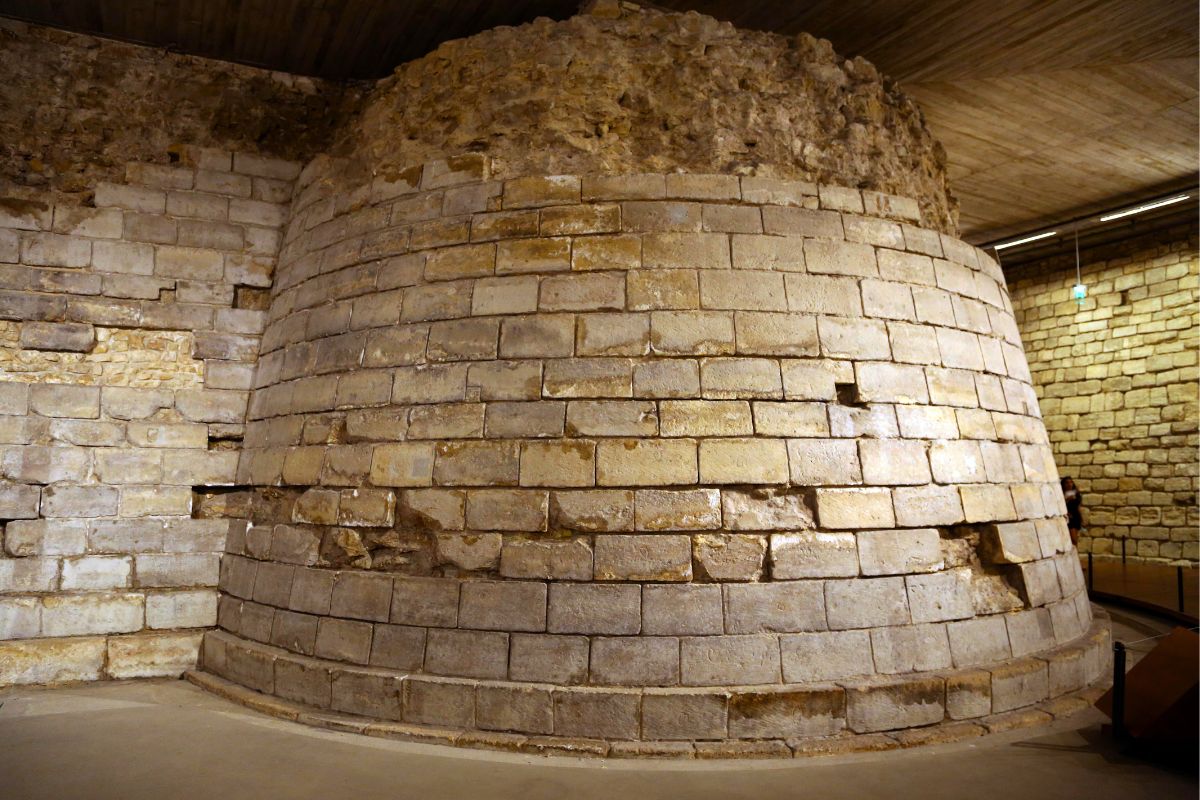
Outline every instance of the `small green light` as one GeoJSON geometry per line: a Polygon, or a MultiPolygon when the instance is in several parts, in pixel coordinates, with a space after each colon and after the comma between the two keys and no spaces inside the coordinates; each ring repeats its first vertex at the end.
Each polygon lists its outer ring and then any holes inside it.
{"type": "Polygon", "coordinates": [[[1087,296],[1087,287],[1082,284],[1077,284],[1073,286],[1072,295],[1075,300],[1084,300],[1087,296]]]}

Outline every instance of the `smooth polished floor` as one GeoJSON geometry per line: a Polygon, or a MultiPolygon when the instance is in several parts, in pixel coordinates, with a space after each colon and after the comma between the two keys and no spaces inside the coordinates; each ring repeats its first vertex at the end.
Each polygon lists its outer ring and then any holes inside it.
{"type": "MultiPolygon", "coordinates": [[[[388,741],[312,729],[245,710],[178,680],[96,684],[58,689],[10,689],[0,693],[0,797],[9,800],[33,799],[140,800],[319,798],[325,800],[514,798],[562,800],[684,798],[691,800],[750,798],[1013,798],[1157,798],[1196,798],[1196,776],[1121,756],[1100,733],[1101,715],[1093,709],[1041,729],[1009,732],[966,742],[905,751],[788,761],[697,762],[605,761],[490,753],[388,741]]],[[[1160,632],[1163,627],[1116,612],[1113,619],[1119,635],[1130,641],[1160,632]]]]}

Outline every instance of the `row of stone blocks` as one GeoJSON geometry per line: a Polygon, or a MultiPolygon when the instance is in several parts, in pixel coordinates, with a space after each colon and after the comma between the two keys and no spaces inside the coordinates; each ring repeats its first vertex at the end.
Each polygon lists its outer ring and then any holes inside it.
{"type": "Polygon", "coordinates": [[[569,739],[654,742],[709,741],[776,741],[787,756],[802,739],[891,732],[964,721],[988,721],[1088,687],[1106,677],[1110,659],[1107,620],[1099,617],[1076,642],[1029,657],[981,668],[849,681],[772,687],[729,687],[683,689],[570,687],[423,676],[307,658],[221,632],[206,633],[202,653],[203,669],[248,689],[302,705],[289,714],[295,719],[319,710],[369,719],[347,720],[349,728],[393,720],[414,726],[413,735],[475,730],[569,739]]]}
{"type": "Polygon", "coordinates": [[[974,666],[1026,655],[1074,640],[1090,624],[1089,607],[1077,574],[1068,574],[1044,606],[1007,613],[990,613],[974,606],[968,569],[892,578],[827,581],[781,581],[746,584],[599,584],[391,577],[357,571],[339,572],[260,562],[227,555],[218,625],[245,638],[298,653],[350,663],[462,677],[602,685],[655,685],[776,684],[974,666]]]}

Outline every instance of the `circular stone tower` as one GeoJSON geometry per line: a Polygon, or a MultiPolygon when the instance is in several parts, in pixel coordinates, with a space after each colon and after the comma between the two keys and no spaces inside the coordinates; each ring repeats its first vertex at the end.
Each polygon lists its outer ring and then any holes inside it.
{"type": "Polygon", "coordinates": [[[840,63],[825,43],[740,31],[705,17],[599,7],[600,14],[495,31],[448,44],[381,83],[333,156],[316,158],[300,177],[281,254],[238,481],[254,488],[249,530],[232,540],[222,566],[220,630],[205,637],[203,668],[226,680],[209,682],[297,719],[378,733],[530,750],[573,749],[617,755],[781,755],[840,747],[883,747],[930,737],[929,725],[959,736],[1042,717],[1027,710],[1098,680],[1104,668],[1106,631],[1094,621],[1065,525],[1055,469],[1000,268],[986,254],[956,239],[940,154],[912,104],[861,61],[840,63]]]}

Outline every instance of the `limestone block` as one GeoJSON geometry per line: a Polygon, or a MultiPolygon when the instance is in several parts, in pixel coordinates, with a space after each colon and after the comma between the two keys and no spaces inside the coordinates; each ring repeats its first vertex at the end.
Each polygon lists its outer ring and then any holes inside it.
{"type": "Polygon", "coordinates": [[[28,321],[21,325],[19,344],[23,349],[86,353],[90,351],[95,343],[95,331],[93,325],[76,323],[55,323],[28,321]]]}
{"type": "MultiPolygon", "coordinates": [[[[820,403],[755,401],[752,405],[755,431],[762,436],[788,437],[825,436],[829,434],[828,418],[825,405],[820,403]]],[[[788,391],[787,379],[792,370],[785,370],[785,395],[788,391]]]]}
{"type": "Polygon", "coordinates": [[[132,486],[122,487],[120,491],[119,515],[125,517],[165,516],[174,515],[185,516],[190,514],[193,497],[190,486],[167,486],[163,485],[154,487],[132,486]]]}
{"type": "Polygon", "coordinates": [[[52,447],[29,445],[25,447],[0,449],[0,464],[9,479],[18,483],[36,483],[45,484],[63,481],[86,481],[90,453],[86,448],[60,446],[52,447]]]}
{"type": "Polygon", "coordinates": [[[597,447],[597,484],[601,486],[652,486],[695,483],[697,479],[697,453],[696,442],[689,440],[643,440],[621,440],[600,442],[597,447]]]}
{"type": "Polygon", "coordinates": [[[502,552],[503,538],[499,533],[460,534],[456,533],[438,533],[435,540],[435,551],[438,562],[450,565],[459,569],[469,571],[494,569],[498,563],[502,552]]]}
{"type": "Polygon", "coordinates": [[[554,731],[556,736],[577,736],[613,739],[636,739],[640,731],[641,697],[635,692],[628,692],[573,688],[554,691],[554,731]]]}
{"type": "Polygon", "coordinates": [[[894,361],[904,363],[926,365],[938,365],[941,360],[934,329],[925,325],[914,325],[896,321],[887,324],[894,361]]]}
{"type": "Polygon", "coordinates": [[[480,399],[485,401],[500,400],[531,400],[540,398],[542,379],[541,365],[537,362],[517,361],[494,361],[492,362],[471,364],[468,371],[467,384],[469,390],[478,390],[480,399]]]}
{"type": "Polygon", "coordinates": [[[475,685],[470,682],[445,680],[431,677],[408,676],[403,680],[402,697],[403,719],[407,722],[419,724],[469,728],[474,724],[475,712],[475,685]]]}
{"type": "Polygon", "coordinates": [[[862,479],[857,447],[854,441],[841,441],[830,439],[795,439],[787,442],[791,480],[793,484],[804,486],[842,485],[860,483],[862,479]]]}
{"type": "Polygon", "coordinates": [[[391,622],[414,626],[453,627],[457,625],[460,596],[460,582],[454,579],[396,576],[393,587],[391,622]]]}
{"type": "Polygon", "coordinates": [[[651,314],[651,348],[654,353],[669,355],[711,355],[732,354],[735,349],[735,331],[732,313],[723,311],[656,311],[651,314]]]}
{"type": "MultiPolygon", "coordinates": [[[[700,308],[698,274],[696,270],[679,269],[634,270],[626,273],[626,296],[629,309],[635,311],[670,310],[675,309],[684,310],[700,308]]],[[[576,262],[578,263],[580,242],[575,243],[576,262]]]]}
{"type": "Polygon", "coordinates": [[[698,362],[679,359],[664,359],[664,360],[644,362],[635,365],[634,376],[634,395],[638,397],[660,397],[664,398],[685,397],[694,397],[700,393],[699,368],[698,362]]]}
{"type": "Polygon", "coordinates": [[[4,549],[9,556],[20,558],[43,555],[81,555],[87,550],[87,525],[84,521],[63,519],[57,520],[33,519],[29,520],[15,520],[6,524],[4,538],[4,549]]]}
{"type": "Polygon", "coordinates": [[[992,678],[992,713],[999,713],[1030,705],[1045,700],[1048,696],[1048,670],[1046,662],[1036,659],[1021,659],[995,667],[991,670],[992,678]]]}
{"type": "MultiPolygon", "coordinates": [[[[547,630],[552,633],[631,635],[639,632],[641,624],[641,588],[634,585],[619,585],[552,583],[549,588],[549,608],[547,620],[547,630]]],[[[611,537],[599,537],[600,541],[611,537]]]]}
{"type": "Polygon", "coordinates": [[[646,690],[642,696],[642,738],[649,740],[723,739],[727,734],[727,710],[729,699],[726,693],[705,693],[686,690],[661,690],[646,690]]]}
{"type": "Polygon", "coordinates": [[[802,683],[838,680],[872,673],[871,639],[868,631],[851,630],[847,631],[829,631],[789,634],[780,637],[783,679],[787,683],[802,683]]]}
{"type": "Polygon", "coordinates": [[[927,367],[926,371],[929,387],[931,404],[972,408],[979,406],[973,371],[927,367]]]}
{"type": "Polygon", "coordinates": [[[859,458],[861,463],[864,483],[878,485],[917,485],[930,483],[931,479],[929,460],[924,443],[905,440],[868,440],[859,441],[859,458]]]}
{"type": "Polygon", "coordinates": [[[1015,520],[1016,514],[1011,493],[1007,486],[986,484],[975,486],[963,486],[959,489],[966,522],[984,522],[1015,520]]]}
{"type": "Polygon", "coordinates": [[[857,399],[862,402],[891,402],[905,404],[928,402],[928,391],[924,372],[919,366],[873,362],[855,364],[857,399]]]}
{"type": "Polygon", "coordinates": [[[645,535],[610,534],[596,538],[594,554],[595,580],[666,581],[689,581],[692,575],[691,539],[687,536],[674,534],[645,535]]]}
{"type": "Polygon", "coordinates": [[[511,636],[510,678],[514,680],[569,685],[584,683],[587,678],[589,654],[589,639],[583,636],[571,636],[515,633],[511,636]]]}
{"type": "Polygon", "coordinates": [[[959,568],[923,575],[907,575],[905,579],[910,609],[915,623],[938,622],[970,617],[975,613],[970,592],[970,569],[959,568]]]}
{"type": "Polygon", "coordinates": [[[992,705],[991,690],[991,674],[982,670],[960,671],[946,677],[946,711],[949,718],[958,720],[976,718],[990,714],[992,705]]]}
{"type": "Polygon", "coordinates": [[[30,408],[34,413],[50,417],[66,417],[78,419],[95,419],[99,417],[100,391],[99,387],[58,384],[35,384],[30,387],[30,408]]]}
{"type": "Polygon", "coordinates": [[[1003,618],[1006,624],[1012,655],[1018,658],[1053,648],[1056,643],[1056,639],[1051,612],[1045,608],[1034,608],[1004,615],[1003,618]]]}
{"type": "Polygon", "coordinates": [[[925,725],[942,721],[945,716],[945,682],[941,677],[915,678],[877,680],[870,683],[846,688],[846,721],[849,728],[858,733],[864,733],[925,725]]]}
{"type": "Polygon", "coordinates": [[[527,442],[521,446],[519,483],[524,486],[594,486],[596,469],[595,454],[595,444],[588,442],[527,442]]]}
{"type": "Polygon", "coordinates": [[[465,442],[441,442],[436,445],[436,462],[433,469],[433,477],[439,485],[508,486],[517,485],[519,478],[519,448],[516,442],[465,442]]]}
{"type": "Polygon", "coordinates": [[[347,661],[351,663],[366,664],[371,655],[371,622],[359,622],[322,616],[317,623],[317,643],[313,653],[319,658],[329,658],[333,661],[347,661]]]}
{"type": "Polygon", "coordinates": [[[649,315],[620,314],[593,314],[581,315],[577,318],[576,353],[581,356],[643,356],[649,351],[650,329],[649,315]]]}
{"type": "Polygon", "coordinates": [[[712,581],[752,581],[761,578],[767,547],[766,537],[761,535],[712,533],[694,536],[693,556],[696,568],[701,575],[712,581]]]}
{"type": "Polygon", "coordinates": [[[503,542],[500,561],[500,575],[509,578],[568,580],[590,580],[593,573],[592,549],[587,539],[575,538],[559,541],[545,541],[537,539],[510,539],[503,542]]]}
{"type": "Polygon", "coordinates": [[[861,286],[865,316],[888,319],[914,321],[916,317],[911,290],[907,284],[870,279],[863,279],[861,286]]]}
{"type": "Polygon", "coordinates": [[[546,529],[548,509],[548,493],[544,491],[529,490],[481,489],[468,492],[466,508],[466,524],[469,529],[504,531],[540,531],[546,529]]]}
{"type": "Polygon", "coordinates": [[[857,544],[861,568],[864,575],[891,575],[938,571],[944,567],[939,534],[934,528],[906,530],[866,530],[857,532],[857,544]]]}
{"type": "Polygon", "coordinates": [[[773,636],[762,634],[686,637],[681,639],[681,684],[688,686],[743,685],[778,683],[781,675],[778,640],[773,636]]]}
{"type": "Polygon", "coordinates": [[[622,269],[633,270],[641,265],[642,245],[641,236],[626,234],[614,234],[575,238],[572,243],[571,263],[572,269],[577,271],[622,269]]]}
{"type": "Polygon", "coordinates": [[[538,632],[546,630],[547,610],[547,589],[544,583],[522,581],[468,581],[463,584],[460,605],[459,626],[487,630],[522,631],[538,632]]]}
{"type": "MultiPolygon", "coordinates": [[[[275,661],[274,684],[274,691],[281,698],[320,708],[329,708],[332,701],[332,671],[317,660],[282,658],[275,661]]],[[[206,655],[205,666],[209,668],[206,655]]],[[[210,639],[205,639],[206,646],[210,639]]]]}
{"type": "MultiPolygon", "coordinates": [[[[702,271],[699,277],[701,307],[708,309],[723,309],[753,312],[787,311],[787,301],[783,274],[759,271],[752,272],[736,271],[702,271]]],[[[803,326],[809,345],[802,354],[816,354],[816,332],[811,320],[803,320],[811,324],[803,326]]],[[[760,319],[751,323],[752,327],[769,321],[760,319]]]]}
{"type": "MultiPolygon", "coordinates": [[[[492,402],[487,404],[485,419],[485,435],[490,438],[532,437],[541,438],[561,437],[564,431],[566,402],[547,401],[536,403],[520,403],[492,402]]],[[[540,376],[538,382],[540,387],[540,376]]]]}
{"type": "Polygon", "coordinates": [[[904,577],[825,581],[825,598],[829,628],[835,630],[877,627],[881,625],[905,625],[910,623],[911,617],[907,601],[904,577]]]}
{"type": "Polygon", "coordinates": [[[330,613],[335,616],[383,622],[388,622],[393,588],[391,576],[350,571],[337,573],[332,589],[330,613]]]}
{"type": "Polygon", "coordinates": [[[642,238],[642,265],[647,268],[672,268],[731,269],[728,235],[723,233],[680,233],[674,232],[658,233],[645,233],[642,238]]]}
{"type": "Polygon", "coordinates": [[[443,630],[431,629],[428,634],[426,650],[425,670],[436,675],[496,679],[506,678],[508,669],[508,634],[500,632],[463,630],[443,630]]]}
{"type": "Polygon", "coordinates": [[[699,443],[699,465],[700,481],[704,483],[720,483],[784,484],[788,481],[788,456],[785,441],[769,439],[731,439],[705,439],[699,443]]]}
{"type": "Polygon", "coordinates": [[[664,686],[677,684],[679,679],[679,640],[673,637],[659,636],[631,636],[627,637],[597,637],[592,641],[590,674],[591,682],[602,685],[627,686],[664,686]]]}
{"type": "Polygon", "coordinates": [[[565,276],[544,277],[540,286],[539,310],[548,312],[563,311],[588,311],[621,310],[625,308],[625,279],[623,275],[604,273],[583,273],[565,276]]]}
{"type": "Polygon", "coordinates": [[[570,435],[593,436],[652,436],[658,432],[658,413],[654,403],[649,401],[600,400],[596,401],[574,401],[567,404],[566,429],[570,435]]]}
{"type": "Polygon", "coordinates": [[[10,641],[0,641],[0,684],[9,685],[50,684],[62,682],[98,680],[103,677],[106,654],[106,640],[102,637],[78,637],[67,639],[45,639],[10,641]]]}
{"type": "Polygon", "coordinates": [[[706,400],[665,400],[660,403],[660,425],[663,436],[728,436],[749,435],[753,433],[750,403],[743,400],[710,401],[706,400]]]}
{"type": "Polygon", "coordinates": [[[476,711],[475,726],[485,730],[496,730],[538,734],[550,734],[554,729],[552,692],[547,689],[538,687],[493,686],[480,685],[476,687],[476,711]]]}
{"type": "Polygon", "coordinates": [[[62,567],[61,588],[65,590],[103,590],[128,588],[131,582],[132,558],[116,556],[84,556],[86,557],[64,559],[62,567]]]}
{"type": "Polygon", "coordinates": [[[1087,684],[1085,656],[1086,651],[1082,648],[1070,648],[1055,653],[1048,659],[1048,696],[1052,698],[1084,688],[1087,684]]]}
{"type": "Polygon", "coordinates": [[[829,404],[830,434],[836,438],[877,439],[897,438],[899,434],[893,405],[877,404],[869,404],[864,407],[855,407],[829,404]]]}
{"type": "Polygon", "coordinates": [[[187,670],[195,668],[199,654],[201,633],[161,634],[113,637],[108,640],[106,670],[111,677],[119,679],[154,677],[177,677],[187,670]]]}
{"type": "Polygon", "coordinates": [[[118,593],[108,594],[92,594],[47,596],[43,598],[42,619],[42,635],[51,637],[131,632],[142,629],[144,622],[144,599],[143,595],[118,593]]]}
{"type": "Polygon", "coordinates": [[[1014,564],[1039,559],[1041,555],[1041,547],[1034,523],[1029,521],[994,524],[983,527],[980,539],[980,553],[985,563],[997,563],[1014,564]]]}
{"type": "Polygon", "coordinates": [[[182,554],[137,554],[134,559],[138,585],[144,587],[170,587],[215,586],[218,580],[220,555],[214,553],[186,553],[182,554]]]}
{"type": "Polygon", "coordinates": [[[725,626],[727,632],[735,634],[770,632],[784,633],[826,630],[824,587],[819,581],[774,581],[755,584],[728,584],[724,586],[725,626]]]}
{"type": "Polygon", "coordinates": [[[565,237],[556,238],[507,240],[499,242],[496,253],[496,275],[528,273],[570,270],[570,240],[565,237]]]}
{"type": "Polygon", "coordinates": [[[947,625],[947,632],[954,665],[959,668],[980,665],[988,665],[1003,662],[1012,656],[1004,617],[996,615],[951,622],[947,625]]]}
{"type": "Polygon", "coordinates": [[[783,395],[781,371],[777,362],[769,359],[745,358],[713,358],[701,360],[701,387],[703,397],[714,399],[757,398],[780,399],[783,395]]]}
{"type": "Polygon", "coordinates": [[[632,363],[626,359],[589,358],[585,359],[562,359],[548,362],[545,367],[543,383],[543,395],[552,398],[589,398],[632,397],[632,363]]]}
{"type": "Polygon", "coordinates": [[[859,574],[859,566],[856,539],[853,533],[800,532],[800,533],[772,534],[770,538],[772,577],[777,580],[829,577],[851,577],[859,574]]]}
{"type": "Polygon", "coordinates": [[[722,523],[720,491],[713,489],[692,490],[641,490],[636,493],[635,510],[635,529],[642,531],[687,530],[700,530],[720,528],[722,523]]]}
{"type": "Polygon", "coordinates": [[[811,510],[800,493],[760,488],[748,491],[729,489],[722,491],[722,515],[725,525],[731,530],[796,530],[813,528],[814,524],[811,510]]]}
{"type": "Polygon", "coordinates": [[[1041,560],[1016,565],[1014,571],[1022,596],[1030,607],[1042,606],[1057,600],[1063,597],[1053,560],[1041,560]]]}
{"type": "Polygon", "coordinates": [[[956,486],[931,486],[898,487],[893,490],[893,499],[897,525],[911,527],[929,525],[952,525],[964,521],[963,504],[956,486]]]}
{"type": "Polygon", "coordinates": [[[817,517],[821,527],[833,529],[884,528],[895,526],[895,518],[892,505],[891,492],[887,489],[818,489],[816,493],[817,517]]]}
{"type": "Polygon", "coordinates": [[[806,237],[833,239],[838,239],[842,237],[841,215],[831,211],[819,211],[807,208],[798,208],[775,206],[764,206],[762,210],[764,232],[772,234],[796,234],[806,237]]]}
{"type": "Polygon", "coordinates": [[[728,714],[729,736],[733,738],[772,738],[825,736],[835,734],[845,727],[845,694],[839,686],[802,689],[776,689],[761,691],[735,693],[730,700],[728,714]]]}
{"type": "Polygon", "coordinates": [[[642,591],[642,634],[655,636],[702,635],[718,635],[724,632],[722,592],[720,586],[697,584],[681,584],[677,585],[645,585],[642,591]]]}
{"type": "Polygon", "coordinates": [[[550,503],[550,523],[551,527],[584,532],[604,532],[632,530],[634,522],[634,493],[630,491],[612,490],[596,490],[592,491],[565,491],[552,493],[550,503]]]}
{"type": "Polygon", "coordinates": [[[931,443],[929,453],[934,479],[940,483],[974,483],[987,481],[983,459],[978,442],[963,440],[957,441],[941,441],[931,443]]]}
{"type": "MultiPolygon", "coordinates": [[[[269,641],[274,645],[298,653],[309,655],[314,653],[318,622],[315,616],[277,609],[273,617],[272,628],[269,641]]],[[[220,616],[220,611],[218,606],[218,616],[220,616]]]]}
{"type": "Polygon", "coordinates": [[[872,648],[876,670],[882,674],[890,674],[925,671],[950,668],[952,662],[945,624],[925,624],[918,625],[874,628],[870,631],[872,648]]]}
{"type": "Polygon", "coordinates": [[[41,630],[41,606],[39,600],[33,597],[0,598],[0,641],[37,637],[41,630]]]}

